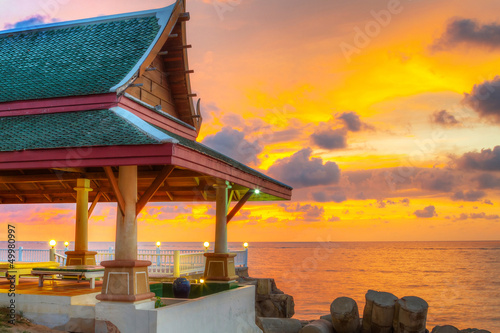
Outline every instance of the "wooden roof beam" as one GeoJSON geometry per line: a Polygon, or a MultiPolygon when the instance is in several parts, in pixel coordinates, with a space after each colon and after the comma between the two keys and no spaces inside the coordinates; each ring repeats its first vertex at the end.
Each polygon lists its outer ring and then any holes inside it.
{"type": "Polygon", "coordinates": [[[178,21],[183,22],[189,21],[190,19],[190,13],[188,12],[183,12],[185,13],[181,13],[178,18],[178,21]]]}
{"type": "Polygon", "coordinates": [[[164,167],[160,172],[156,178],[145,192],[138,201],[136,205],[136,216],[140,213],[144,207],[148,202],[155,194],[167,178],[168,178],[175,168],[175,166],[170,165],[164,167]]]}
{"type": "Polygon", "coordinates": [[[102,194],[102,192],[98,192],[91,205],[89,209],[88,210],[88,218],[90,218],[92,214],[94,209],[98,202],[102,194]]]}
{"type": "Polygon", "coordinates": [[[125,202],[120,190],[116,179],[111,167],[107,166],[103,167],[113,190],[115,195],[118,206],[122,214],[123,216],[124,214],[125,202]]]}
{"type": "Polygon", "coordinates": [[[228,224],[231,220],[236,214],[243,206],[254,193],[256,191],[252,189],[249,189],[245,194],[239,201],[227,216],[227,222],[228,224]]]}

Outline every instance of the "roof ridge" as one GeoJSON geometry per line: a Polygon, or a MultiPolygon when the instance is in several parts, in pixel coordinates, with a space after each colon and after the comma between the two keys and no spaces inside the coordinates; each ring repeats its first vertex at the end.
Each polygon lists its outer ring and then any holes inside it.
{"type": "Polygon", "coordinates": [[[146,17],[153,16],[153,14],[159,18],[163,17],[162,13],[168,11],[176,5],[176,1],[174,3],[168,6],[160,8],[133,12],[110,15],[67,21],[58,22],[26,27],[4,30],[0,30],[0,36],[17,33],[28,32],[42,31],[60,28],[68,28],[76,26],[95,24],[125,19],[146,17]]]}

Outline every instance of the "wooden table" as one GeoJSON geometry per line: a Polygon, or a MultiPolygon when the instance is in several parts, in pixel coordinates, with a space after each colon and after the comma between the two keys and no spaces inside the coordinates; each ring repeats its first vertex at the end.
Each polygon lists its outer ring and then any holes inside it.
{"type": "Polygon", "coordinates": [[[35,268],[59,268],[59,263],[51,261],[47,262],[15,262],[12,266],[10,263],[2,262],[0,264],[0,273],[4,273],[6,278],[8,278],[11,276],[15,276],[15,283],[16,287],[19,283],[20,277],[22,275],[31,275],[32,270],[35,268]]]}
{"type": "Polygon", "coordinates": [[[51,278],[46,278],[46,276],[60,275],[65,276],[76,276],[79,282],[84,279],[89,280],[91,289],[95,289],[95,279],[104,277],[104,267],[100,266],[88,265],[74,265],[72,266],[63,266],[55,268],[34,268],[31,273],[31,274],[39,277],[39,286],[42,287],[44,280],[56,280],[51,278]]]}

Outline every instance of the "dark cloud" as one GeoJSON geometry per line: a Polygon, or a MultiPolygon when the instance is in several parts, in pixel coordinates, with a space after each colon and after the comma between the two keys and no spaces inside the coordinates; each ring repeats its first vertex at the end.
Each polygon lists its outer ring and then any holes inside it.
{"type": "Polygon", "coordinates": [[[221,131],[214,135],[207,136],[203,141],[205,145],[242,163],[247,164],[251,163],[258,164],[258,160],[257,156],[261,153],[263,149],[257,141],[253,142],[247,141],[244,133],[229,127],[224,127],[221,131]]]}
{"type": "Polygon", "coordinates": [[[337,164],[329,161],[323,164],[323,160],[320,158],[311,158],[312,150],[311,148],[305,148],[286,158],[277,160],[268,170],[269,175],[281,180],[297,188],[301,188],[322,185],[331,185],[339,182],[340,176],[340,170],[337,164]]]}
{"type": "Polygon", "coordinates": [[[483,46],[491,48],[496,48],[500,47],[500,25],[496,23],[486,24],[482,25],[476,21],[471,19],[464,19],[456,18],[449,22],[445,32],[439,39],[437,39],[431,47],[431,50],[438,51],[450,48],[462,44],[469,44],[483,46]]]}
{"type": "Polygon", "coordinates": [[[431,206],[428,206],[421,210],[417,210],[413,213],[418,217],[425,218],[431,218],[438,215],[437,214],[435,208],[432,204],[431,206]]]}
{"type": "Polygon", "coordinates": [[[311,135],[313,142],[319,147],[325,149],[329,149],[329,150],[346,148],[347,144],[346,140],[347,132],[343,129],[320,129],[311,135]]]}
{"type": "Polygon", "coordinates": [[[22,20],[15,23],[8,23],[4,25],[5,30],[6,29],[12,29],[25,28],[27,27],[41,25],[52,22],[54,22],[57,20],[52,20],[48,17],[40,15],[34,15],[23,20],[22,20]]]}
{"type": "Polygon", "coordinates": [[[466,153],[457,159],[456,160],[457,167],[463,169],[479,170],[488,171],[500,171],[500,146],[496,146],[492,149],[482,149],[481,152],[470,152],[466,153]]]}
{"type": "Polygon", "coordinates": [[[339,117],[338,115],[336,119],[343,120],[348,130],[351,131],[355,132],[360,131],[362,127],[362,123],[360,119],[359,115],[354,112],[350,111],[351,112],[346,112],[342,113],[339,117]]]}
{"type": "Polygon", "coordinates": [[[432,124],[433,123],[438,124],[442,126],[449,127],[455,126],[460,124],[460,122],[451,114],[449,112],[445,110],[440,110],[442,111],[435,111],[431,117],[432,124]]]}
{"type": "Polygon", "coordinates": [[[478,183],[480,189],[491,189],[500,188],[500,179],[489,173],[482,173],[482,174],[475,178],[474,178],[478,183]]]}
{"type": "Polygon", "coordinates": [[[323,191],[319,192],[314,192],[312,193],[313,199],[317,202],[333,202],[340,203],[347,200],[346,194],[342,191],[335,191],[332,193],[327,193],[326,191],[323,191]]]}
{"type": "Polygon", "coordinates": [[[455,176],[450,172],[446,170],[438,169],[425,169],[418,172],[415,177],[416,182],[420,183],[422,189],[434,191],[444,192],[448,192],[452,191],[453,187],[455,186],[456,180],[455,176]]]}
{"type": "Polygon", "coordinates": [[[466,192],[461,191],[455,192],[452,197],[453,200],[471,201],[472,202],[476,201],[482,198],[486,195],[486,193],[482,191],[478,191],[470,190],[466,192]]]}
{"type": "Polygon", "coordinates": [[[410,202],[411,201],[407,198],[403,198],[405,199],[400,200],[400,203],[405,206],[409,206],[410,202]]]}
{"type": "Polygon", "coordinates": [[[484,204],[492,205],[494,204],[490,201],[492,200],[486,199],[482,202],[484,202],[484,204]]]}
{"type": "Polygon", "coordinates": [[[472,213],[469,215],[471,219],[489,219],[487,220],[499,219],[500,217],[499,215],[495,214],[487,215],[486,213],[482,212],[480,213],[472,213]]]}
{"type": "Polygon", "coordinates": [[[337,222],[341,220],[340,218],[341,217],[333,216],[327,220],[330,222],[337,222]]]}
{"type": "Polygon", "coordinates": [[[462,102],[466,105],[470,107],[482,117],[490,120],[500,125],[500,76],[496,76],[493,80],[484,82],[480,84],[474,85],[471,94],[465,93],[462,102]]]}

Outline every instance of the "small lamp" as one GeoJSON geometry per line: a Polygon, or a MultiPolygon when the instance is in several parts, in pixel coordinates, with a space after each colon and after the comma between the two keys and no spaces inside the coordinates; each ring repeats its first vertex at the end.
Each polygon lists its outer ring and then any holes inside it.
{"type": "Polygon", "coordinates": [[[49,245],[53,248],[55,248],[56,242],[55,240],[50,240],[49,245]]]}
{"type": "Polygon", "coordinates": [[[205,250],[209,250],[208,249],[210,245],[210,243],[208,242],[204,242],[204,244],[203,244],[205,248],[205,250]]]}
{"type": "Polygon", "coordinates": [[[65,247],[68,247],[69,246],[69,242],[67,241],[64,242],[65,247]]]}
{"type": "Polygon", "coordinates": [[[254,194],[258,195],[259,193],[260,195],[260,190],[259,189],[255,189],[254,192],[254,194]]]}
{"type": "Polygon", "coordinates": [[[206,281],[203,279],[201,279],[199,280],[201,284],[202,284],[206,281]]]}
{"type": "Polygon", "coordinates": [[[158,242],[157,240],[156,245],[158,248],[161,246],[161,242],[159,241],[158,242]]]}
{"type": "Polygon", "coordinates": [[[249,245],[248,242],[245,242],[243,245],[245,249],[247,249],[249,245]]]}

